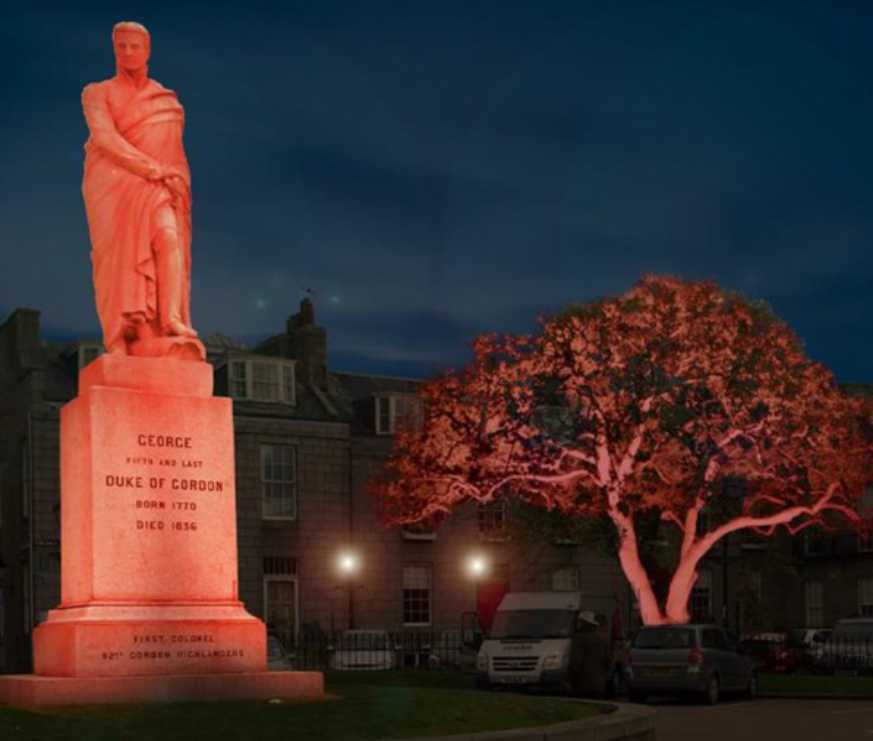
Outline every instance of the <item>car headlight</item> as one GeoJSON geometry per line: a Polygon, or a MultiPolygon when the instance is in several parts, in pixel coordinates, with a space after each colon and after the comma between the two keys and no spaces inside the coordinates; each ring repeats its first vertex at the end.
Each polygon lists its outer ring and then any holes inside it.
{"type": "Polygon", "coordinates": [[[567,653],[563,651],[560,652],[554,652],[546,655],[544,661],[543,668],[549,670],[560,669],[567,663],[567,653]]]}
{"type": "Polygon", "coordinates": [[[477,656],[476,667],[477,665],[477,670],[483,672],[488,671],[488,662],[489,658],[487,652],[481,650],[477,656]]]}

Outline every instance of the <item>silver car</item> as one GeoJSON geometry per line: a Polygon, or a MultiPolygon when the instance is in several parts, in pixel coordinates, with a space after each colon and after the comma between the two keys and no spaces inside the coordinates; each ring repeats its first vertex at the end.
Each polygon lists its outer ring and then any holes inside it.
{"type": "Polygon", "coordinates": [[[723,628],[709,624],[684,624],[644,627],[638,633],[632,643],[626,659],[626,686],[631,702],[643,702],[648,695],[694,695],[709,704],[715,704],[722,693],[735,692],[753,698],[756,692],[756,679],[751,658],[739,654],[731,638],[723,628]]]}
{"type": "Polygon", "coordinates": [[[335,647],[329,646],[327,650],[332,651],[329,662],[329,668],[336,670],[387,670],[396,668],[398,648],[394,645],[386,631],[382,630],[347,630],[342,633],[335,647]]]}

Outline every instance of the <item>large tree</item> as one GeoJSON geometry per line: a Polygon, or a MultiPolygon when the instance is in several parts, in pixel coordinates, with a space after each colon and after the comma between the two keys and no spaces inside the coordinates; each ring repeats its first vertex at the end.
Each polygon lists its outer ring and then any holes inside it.
{"type": "Polygon", "coordinates": [[[841,394],[829,370],[806,357],[798,337],[763,304],[719,289],[715,284],[649,276],[623,296],[569,308],[557,316],[541,319],[539,332],[532,335],[481,336],[474,344],[474,359],[465,367],[422,384],[424,415],[421,429],[400,435],[384,476],[374,485],[389,523],[438,522],[461,503],[508,497],[577,518],[606,514],[616,530],[620,563],[636,595],[645,624],[688,621],[688,600],[701,558],[727,534],[746,529],[769,535],[781,526],[792,532],[837,518],[859,523],[859,502],[871,471],[870,404],[841,394]],[[640,555],[638,522],[655,516],[677,528],[681,545],[666,600],[658,601],[640,555]],[[721,509],[732,514],[706,528],[700,511],[723,503],[728,482],[741,482],[739,503],[721,509]]]}

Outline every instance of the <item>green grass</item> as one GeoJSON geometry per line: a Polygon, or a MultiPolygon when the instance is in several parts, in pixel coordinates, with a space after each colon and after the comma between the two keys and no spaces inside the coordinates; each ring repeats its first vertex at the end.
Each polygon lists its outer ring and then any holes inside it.
{"type": "Polygon", "coordinates": [[[758,689],[760,693],[800,696],[806,695],[819,697],[836,696],[844,696],[873,698],[873,676],[807,675],[760,675],[758,679],[758,689]]]}
{"type": "Polygon", "coordinates": [[[207,739],[256,741],[291,740],[370,741],[376,739],[405,738],[552,724],[596,715],[598,711],[592,707],[559,699],[477,691],[470,688],[470,679],[451,672],[332,673],[326,677],[326,691],[332,697],[321,702],[273,704],[258,702],[48,708],[39,710],[0,708],[0,738],[4,741],[110,741],[207,739]]]}

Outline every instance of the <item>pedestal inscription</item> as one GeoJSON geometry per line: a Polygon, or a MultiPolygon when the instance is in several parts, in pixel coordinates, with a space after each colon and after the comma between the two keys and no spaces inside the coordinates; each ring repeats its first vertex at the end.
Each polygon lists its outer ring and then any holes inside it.
{"type": "Polygon", "coordinates": [[[86,547],[87,522],[62,539],[65,580],[62,607],[94,601],[145,600],[236,600],[237,555],[235,533],[232,439],[231,401],[224,399],[185,397],[94,386],[62,411],[62,429],[76,428],[79,435],[62,435],[62,459],[64,499],[61,516],[72,523],[90,515],[91,545],[86,547]],[[90,507],[82,506],[90,498],[90,507]]]}

